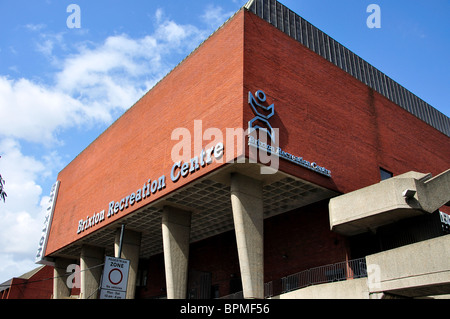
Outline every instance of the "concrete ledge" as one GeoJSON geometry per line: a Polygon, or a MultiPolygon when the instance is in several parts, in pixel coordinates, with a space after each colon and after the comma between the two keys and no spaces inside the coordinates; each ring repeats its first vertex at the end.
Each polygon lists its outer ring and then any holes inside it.
{"type": "Polygon", "coordinates": [[[448,171],[432,179],[430,174],[424,174],[415,172],[411,172],[388,179],[381,182],[341,196],[331,199],[329,204],[330,218],[330,226],[333,231],[349,236],[355,235],[369,231],[374,231],[379,227],[403,219],[423,214],[430,213],[440,208],[448,199],[450,192],[448,180],[450,176],[450,171],[448,171]],[[411,195],[405,197],[404,190],[411,190],[411,195]]]}
{"type": "Polygon", "coordinates": [[[450,294],[450,235],[440,237],[390,250],[372,255],[366,257],[368,268],[368,275],[369,289],[370,293],[388,292],[394,294],[407,297],[418,297],[445,294],[450,294]]]}
{"type": "Polygon", "coordinates": [[[369,299],[369,293],[367,285],[367,278],[358,278],[360,279],[355,279],[318,285],[308,287],[289,292],[278,296],[273,297],[270,299],[369,299]]]}

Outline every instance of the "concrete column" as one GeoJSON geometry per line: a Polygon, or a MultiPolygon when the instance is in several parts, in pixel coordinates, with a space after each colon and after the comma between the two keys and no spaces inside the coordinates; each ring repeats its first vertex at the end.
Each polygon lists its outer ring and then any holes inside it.
{"type": "Polygon", "coordinates": [[[241,274],[244,298],[249,299],[264,299],[264,269],[263,246],[263,224],[264,220],[263,215],[262,183],[249,177],[237,174],[231,174],[231,198],[238,252],[241,274]]]}
{"type": "Polygon", "coordinates": [[[60,258],[56,258],[55,261],[54,268],[53,291],[53,299],[62,299],[70,297],[71,289],[67,284],[67,280],[70,274],[68,274],[67,270],[68,266],[75,263],[75,261],[70,259],[60,258]]]}
{"type": "Polygon", "coordinates": [[[162,227],[163,241],[167,296],[168,299],[185,299],[187,295],[188,267],[191,220],[191,213],[186,211],[167,206],[163,208],[162,227]]]}
{"type": "Polygon", "coordinates": [[[120,239],[121,229],[119,228],[116,233],[115,242],[115,256],[125,259],[130,260],[130,266],[129,270],[127,288],[126,299],[134,299],[135,297],[136,284],[139,262],[140,249],[141,241],[141,233],[130,230],[125,229],[123,239],[122,247],[121,256],[118,256],[118,254],[120,243],[120,239]]]}
{"type": "Polygon", "coordinates": [[[95,246],[83,245],[81,251],[80,263],[81,279],[81,287],[80,291],[81,295],[81,299],[96,299],[99,291],[100,283],[103,267],[98,265],[103,264],[105,256],[104,248],[96,247],[95,246]]]}

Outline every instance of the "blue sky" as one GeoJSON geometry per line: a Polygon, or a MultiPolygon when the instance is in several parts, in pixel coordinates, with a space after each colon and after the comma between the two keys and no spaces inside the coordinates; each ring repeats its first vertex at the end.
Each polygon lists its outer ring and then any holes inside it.
{"type": "MultiPolygon", "coordinates": [[[[35,268],[34,257],[43,220],[43,210],[51,187],[60,171],[127,109],[247,1],[243,0],[208,1],[204,0],[183,1],[177,0],[158,1],[130,0],[0,0],[0,157],[0,173],[6,181],[7,202],[0,202],[0,283],[35,268]],[[81,28],[69,28],[65,22],[71,13],[66,10],[70,4],[77,4],[81,10],[81,28]]],[[[294,11],[445,114],[450,116],[449,63],[450,42],[449,0],[422,1],[414,0],[286,0],[281,2],[294,11]],[[373,2],[381,7],[381,29],[368,29],[366,7],[373,2]]]]}

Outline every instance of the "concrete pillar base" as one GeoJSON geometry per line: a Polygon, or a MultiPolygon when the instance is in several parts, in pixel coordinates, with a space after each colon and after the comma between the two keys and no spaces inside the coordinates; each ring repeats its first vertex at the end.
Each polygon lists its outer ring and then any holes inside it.
{"type": "Polygon", "coordinates": [[[104,249],[99,247],[91,246],[87,245],[83,245],[81,252],[80,262],[81,280],[81,286],[80,295],[81,299],[97,299],[98,295],[103,267],[98,265],[103,264],[105,256],[104,249]]]}
{"type": "Polygon", "coordinates": [[[70,297],[71,289],[67,283],[70,274],[68,274],[67,269],[70,264],[76,264],[74,260],[62,258],[56,258],[55,261],[54,268],[53,291],[53,299],[62,299],[70,297]]]}
{"type": "Polygon", "coordinates": [[[262,192],[262,183],[249,177],[237,174],[231,174],[231,198],[238,252],[241,274],[244,298],[249,299],[264,299],[264,269],[263,246],[263,234],[264,222],[262,192]]]}
{"type": "Polygon", "coordinates": [[[191,213],[186,211],[167,206],[163,208],[162,226],[166,279],[167,299],[185,299],[187,294],[188,266],[189,251],[191,220],[191,213]]]}
{"type": "Polygon", "coordinates": [[[136,284],[139,262],[140,249],[141,241],[141,233],[130,230],[125,229],[124,231],[122,247],[121,256],[118,256],[119,249],[120,243],[120,239],[121,229],[119,228],[116,233],[115,242],[115,256],[120,258],[125,259],[130,261],[130,266],[129,270],[127,288],[126,299],[134,299],[135,297],[136,284]]]}

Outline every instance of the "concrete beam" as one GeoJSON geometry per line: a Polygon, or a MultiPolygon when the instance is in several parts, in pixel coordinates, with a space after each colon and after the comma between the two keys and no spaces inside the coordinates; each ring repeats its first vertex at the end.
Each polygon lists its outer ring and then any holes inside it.
{"type": "Polygon", "coordinates": [[[185,299],[187,295],[188,269],[189,250],[191,223],[191,212],[182,210],[166,205],[163,209],[162,223],[163,245],[165,267],[167,296],[168,299],[185,299]]]}
{"type": "Polygon", "coordinates": [[[249,299],[264,299],[264,265],[263,246],[264,236],[263,232],[264,222],[262,192],[262,184],[261,182],[246,176],[237,174],[231,174],[231,198],[238,252],[241,274],[244,298],[249,299]]]}
{"type": "Polygon", "coordinates": [[[418,183],[417,188],[417,197],[422,209],[430,213],[432,213],[440,208],[450,202],[450,169],[422,183],[418,183]]]}

